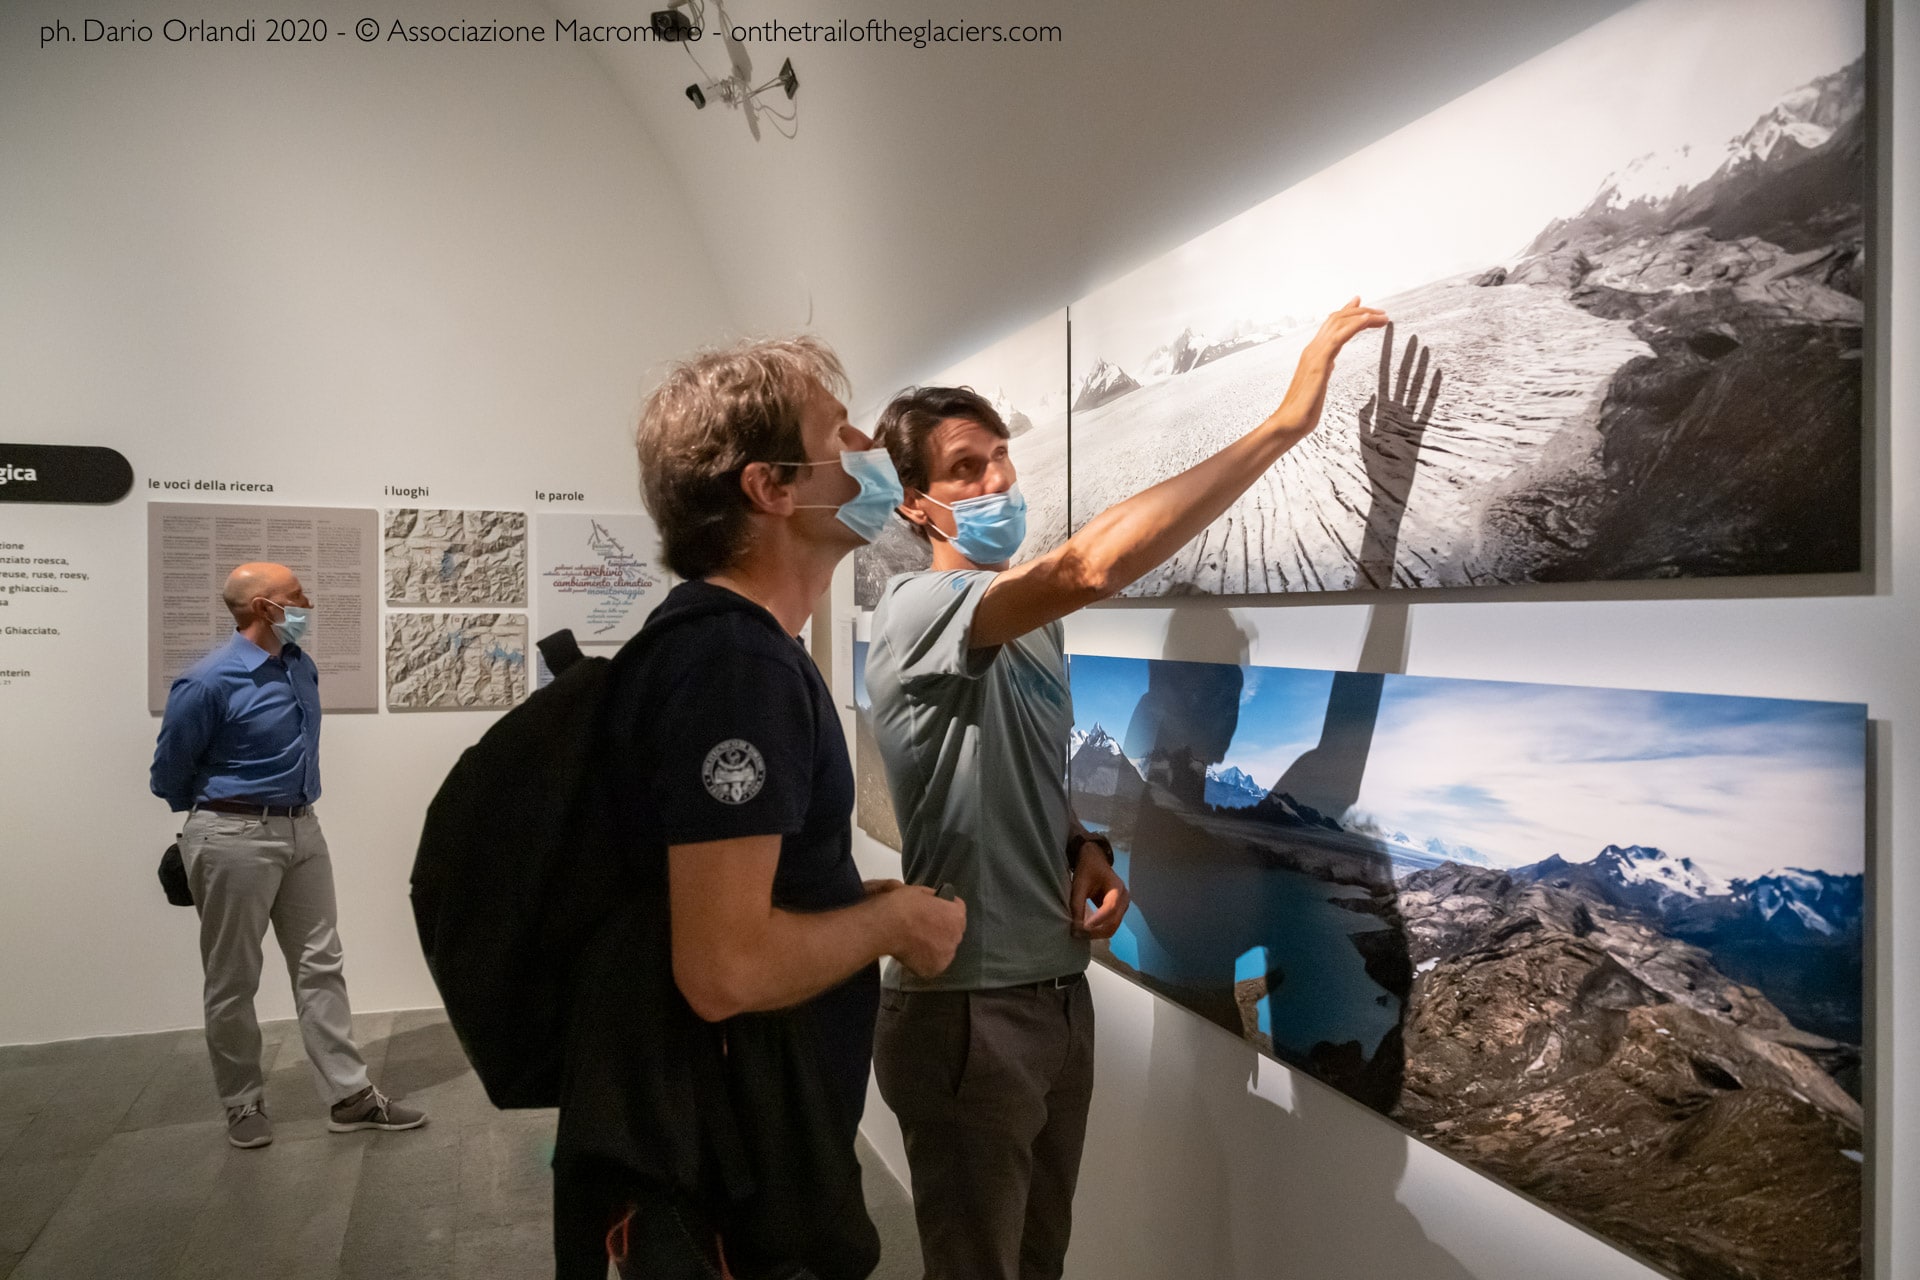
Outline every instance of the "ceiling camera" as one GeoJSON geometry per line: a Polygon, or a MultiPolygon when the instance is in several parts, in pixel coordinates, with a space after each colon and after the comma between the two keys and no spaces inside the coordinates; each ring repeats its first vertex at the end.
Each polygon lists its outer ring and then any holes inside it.
{"type": "Polygon", "coordinates": [[[652,31],[657,39],[667,42],[679,42],[691,39],[692,21],[688,14],[676,7],[652,12],[650,18],[652,31]]]}

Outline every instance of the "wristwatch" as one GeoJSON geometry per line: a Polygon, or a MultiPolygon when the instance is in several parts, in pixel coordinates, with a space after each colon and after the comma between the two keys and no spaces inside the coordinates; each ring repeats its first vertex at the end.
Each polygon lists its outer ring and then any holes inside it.
{"type": "Polygon", "coordinates": [[[1114,865],[1114,851],[1110,840],[1105,834],[1077,831],[1070,836],[1068,850],[1070,867],[1076,866],[1083,846],[1090,843],[1096,845],[1103,853],[1109,866],[1114,865]]]}

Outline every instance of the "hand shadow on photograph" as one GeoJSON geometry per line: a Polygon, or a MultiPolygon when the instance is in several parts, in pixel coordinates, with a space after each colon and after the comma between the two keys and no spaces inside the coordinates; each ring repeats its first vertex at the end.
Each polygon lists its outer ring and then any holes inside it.
{"type": "Polygon", "coordinates": [[[1391,380],[1395,325],[1387,324],[1382,338],[1376,391],[1359,413],[1358,426],[1361,452],[1370,487],[1370,503],[1353,587],[1392,587],[1402,522],[1405,518],[1424,436],[1432,421],[1443,378],[1440,368],[1430,368],[1431,348],[1410,336],[1405,346],[1396,379],[1391,380]]]}

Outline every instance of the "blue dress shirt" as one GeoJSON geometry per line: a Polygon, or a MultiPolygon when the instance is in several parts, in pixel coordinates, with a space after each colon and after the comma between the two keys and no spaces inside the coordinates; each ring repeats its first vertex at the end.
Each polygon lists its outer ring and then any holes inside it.
{"type": "Polygon", "coordinates": [[[238,800],[273,806],[310,804],[320,797],[318,757],[321,715],[317,666],[297,645],[286,645],[276,658],[239,632],[180,676],[171,686],[151,770],[151,790],[178,812],[208,800],[238,800]]]}

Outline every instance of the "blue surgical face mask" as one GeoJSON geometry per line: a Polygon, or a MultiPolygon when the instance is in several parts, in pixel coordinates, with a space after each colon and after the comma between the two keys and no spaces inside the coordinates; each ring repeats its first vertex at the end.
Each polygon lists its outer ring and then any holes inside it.
{"type": "MultiPolygon", "coordinates": [[[[1026,501],[1016,485],[1001,493],[985,494],[948,505],[926,495],[928,500],[951,511],[955,517],[956,531],[948,540],[967,559],[979,565],[997,564],[1010,560],[1023,543],[1026,535],[1026,501]]],[[[930,532],[945,538],[943,533],[929,525],[930,532]]]]}
{"type": "MultiPolygon", "coordinates": [[[[880,533],[891,515],[904,499],[904,492],[889,453],[884,447],[861,451],[848,450],[840,453],[837,464],[860,484],[860,493],[836,508],[825,504],[797,504],[796,509],[834,509],[839,520],[866,542],[871,543],[880,533]]],[[[783,464],[806,466],[836,465],[826,462],[783,464]]]]}
{"type": "Polygon", "coordinates": [[[267,602],[281,609],[283,616],[281,621],[270,623],[271,628],[283,644],[293,644],[297,645],[306,632],[310,621],[310,611],[305,608],[273,601],[267,602]]]}

